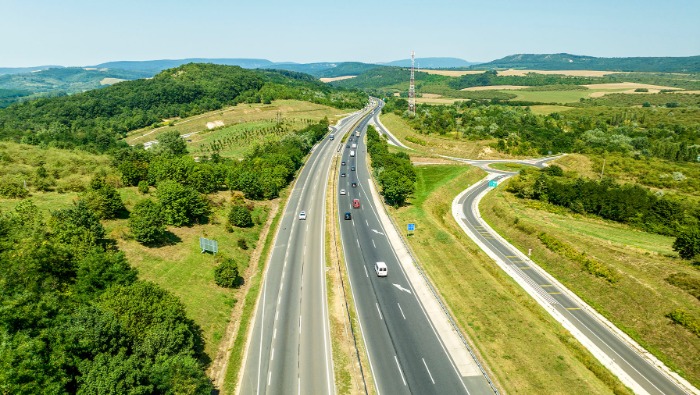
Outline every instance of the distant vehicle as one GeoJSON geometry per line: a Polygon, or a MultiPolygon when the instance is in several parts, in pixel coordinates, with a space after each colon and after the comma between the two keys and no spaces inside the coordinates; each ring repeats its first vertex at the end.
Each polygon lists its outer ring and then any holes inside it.
{"type": "Polygon", "coordinates": [[[355,136],[359,137],[360,135],[360,131],[358,130],[359,131],[355,131],[355,136]]]}
{"type": "Polygon", "coordinates": [[[341,163],[341,166],[345,166],[346,164],[345,160],[344,162],[343,160],[341,163]]]}
{"type": "Polygon", "coordinates": [[[350,148],[350,144],[348,144],[347,143],[346,148],[350,148]]]}
{"type": "Polygon", "coordinates": [[[352,204],[353,208],[360,208],[360,200],[358,199],[353,199],[353,200],[352,204]]]}
{"type": "Polygon", "coordinates": [[[330,140],[334,140],[334,134],[330,134],[329,138],[330,140]]]}
{"type": "Polygon", "coordinates": [[[387,267],[385,263],[386,262],[376,262],[374,266],[375,271],[378,277],[386,277],[388,274],[387,267]]]}
{"type": "Polygon", "coordinates": [[[306,220],[307,216],[305,212],[306,211],[301,211],[299,214],[299,220],[306,220]]]}
{"type": "Polygon", "coordinates": [[[341,173],[341,177],[346,177],[346,173],[342,172],[344,173],[341,173]]]}
{"type": "Polygon", "coordinates": [[[351,186],[354,188],[357,187],[357,182],[352,182],[351,186]]]}
{"type": "Polygon", "coordinates": [[[351,166],[351,171],[355,171],[356,170],[355,166],[351,166]]]}
{"type": "Polygon", "coordinates": [[[341,189],[340,191],[340,195],[346,195],[346,191],[345,189],[341,189]]]}
{"type": "Polygon", "coordinates": [[[355,152],[356,151],[352,150],[350,152],[350,157],[355,157],[355,152]]]}
{"type": "Polygon", "coordinates": [[[345,220],[350,220],[352,219],[351,214],[350,212],[345,212],[344,217],[345,220]]]}
{"type": "Polygon", "coordinates": [[[351,148],[356,149],[357,148],[357,144],[356,143],[352,143],[351,148]]]}

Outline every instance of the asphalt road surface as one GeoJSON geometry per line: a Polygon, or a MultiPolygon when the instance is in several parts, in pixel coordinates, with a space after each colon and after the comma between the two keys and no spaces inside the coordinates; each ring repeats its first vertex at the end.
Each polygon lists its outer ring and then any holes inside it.
{"type": "MultiPolygon", "coordinates": [[[[372,372],[378,392],[383,394],[459,394],[492,393],[482,376],[477,383],[468,383],[460,374],[424,310],[404,272],[380,222],[368,185],[370,175],[366,165],[364,144],[361,137],[353,136],[344,148],[342,159],[346,164],[340,167],[338,181],[338,191],[345,189],[347,195],[339,195],[338,218],[351,287],[360,320],[361,329],[368,352],[372,372]],[[375,262],[385,262],[388,268],[388,277],[378,277],[374,268],[375,262]],[[355,157],[350,157],[351,143],[358,144],[355,157]],[[354,208],[352,204],[354,199],[360,199],[360,208],[354,208]],[[350,213],[351,219],[346,219],[346,213],[350,213]]],[[[366,121],[359,125],[358,130],[366,129],[366,121]]]]}
{"type": "Polygon", "coordinates": [[[331,394],[335,392],[330,340],[325,278],[324,240],[325,230],[325,193],[332,157],[340,149],[342,135],[365,114],[356,113],[338,123],[334,129],[335,139],[331,140],[327,137],[316,146],[301,171],[294,186],[280,222],[271,257],[264,276],[261,295],[257,305],[251,335],[246,352],[239,390],[240,394],[331,394]],[[306,220],[299,220],[300,211],[306,211],[306,220]]]}

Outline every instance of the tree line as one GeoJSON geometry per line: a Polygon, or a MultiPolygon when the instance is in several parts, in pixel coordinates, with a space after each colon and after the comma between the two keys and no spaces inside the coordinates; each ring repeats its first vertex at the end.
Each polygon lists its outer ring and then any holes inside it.
{"type": "Polygon", "coordinates": [[[608,178],[597,180],[586,179],[565,174],[560,167],[553,165],[541,170],[524,169],[508,185],[507,190],[519,198],[534,199],[566,208],[576,213],[592,214],[610,220],[630,225],[644,231],[678,237],[674,248],[685,258],[692,259],[700,250],[700,211],[700,207],[673,195],[661,195],[636,184],[620,184],[608,178]]]}
{"type": "Polygon", "coordinates": [[[380,192],[388,204],[397,207],[403,205],[406,201],[415,191],[416,174],[408,154],[403,152],[389,153],[387,141],[381,137],[374,127],[370,125],[367,128],[367,148],[371,161],[373,173],[380,187],[380,192]]]}

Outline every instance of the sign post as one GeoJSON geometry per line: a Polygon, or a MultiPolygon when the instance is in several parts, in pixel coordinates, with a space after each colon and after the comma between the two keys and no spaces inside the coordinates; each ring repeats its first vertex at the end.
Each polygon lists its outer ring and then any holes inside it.
{"type": "Polygon", "coordinates": [[[411,223],[407,224],[407,229],[409,233],[408,232],[409,237],[415,230],[415,223],[411,223]]]}
{"type": "Polygon", "coordinates": [[[496,180],[490,180],[488,184],[488,185],[490,188],[494,188],[497,187],[498,183],[496,180]]]}

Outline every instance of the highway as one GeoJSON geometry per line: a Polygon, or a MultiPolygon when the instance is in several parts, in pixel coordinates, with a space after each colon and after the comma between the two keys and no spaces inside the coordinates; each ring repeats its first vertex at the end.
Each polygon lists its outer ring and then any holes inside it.
{"type": "MultiPolygon", "coordinates": [[[[428,316],[404,270],[390,241],[387,237],[387,232],[378,214],[381,207],[375,206],[370,189],[370,175],[366,162],[366,150],[361,137],[353,136],[347,143],[341,158],[346,164],[340,166],[338,178],[338,191],[344,189],[347,194],[338,196],[338,220],[340,224],[342,243],[352,292],[358,313],[362,334],[367,349],[371,370],[379,394],[480,394],[493,393],[481,373],[463,377],[428,316]],[[388,270],[388,277],[377,277],[374,268],[375,262],[386,262],[388,270]],[[360,199],[360,208],[352,208],[353,199],[360,199]],[[355,151],[356,157],[350,157],[350,151],[355,151]],[[346,219],[345,213],[350,213],[352,219],[346,219]],[[357,149],[352,150],[352,144],[357,144],[357,149]]],[[[358,130],[365,131],[367,119],[359,125],[358,130]]]]}
{"type": "Polygon", "coordinates": [[[326,232],[325,219],[325,195],[331,160],[340,147],[342,135],[357,121],[365,115],[365,111],[355,113],[339,122],[334,128],[336,139],[326,138],[316,145],[297,178],[279,224],[270,259],[266,267],[245,356],[238,392],[243,394],[335,394],[330,338],[325,273],[324,236],[326,232]],[[306,220],[299,220],[299,214],[302,210],[308,214],[306,220]]]}
{"type": "MultiPolygon", "coordinates": [[[[663,365],[652,357],[646,358],[641,355],[647,352],[612,325],[522,253],[503,239],[481,219],[478,208],[479,201],[490,189],[488,180],[499,182],[515,173],[502,172],[489,169],[486,161],[475,161],[461,160],[480,166],[491,173],[484,179],[466,190],[453,201],[453,216],[467,234],[512,277],[605,365],[637,394],[681,394],[698,391],[678,377],[673,377],[663,365]]],[[[537,161],[520,161],[543,168],[545,162],[553,158],[537,161]]]]}

